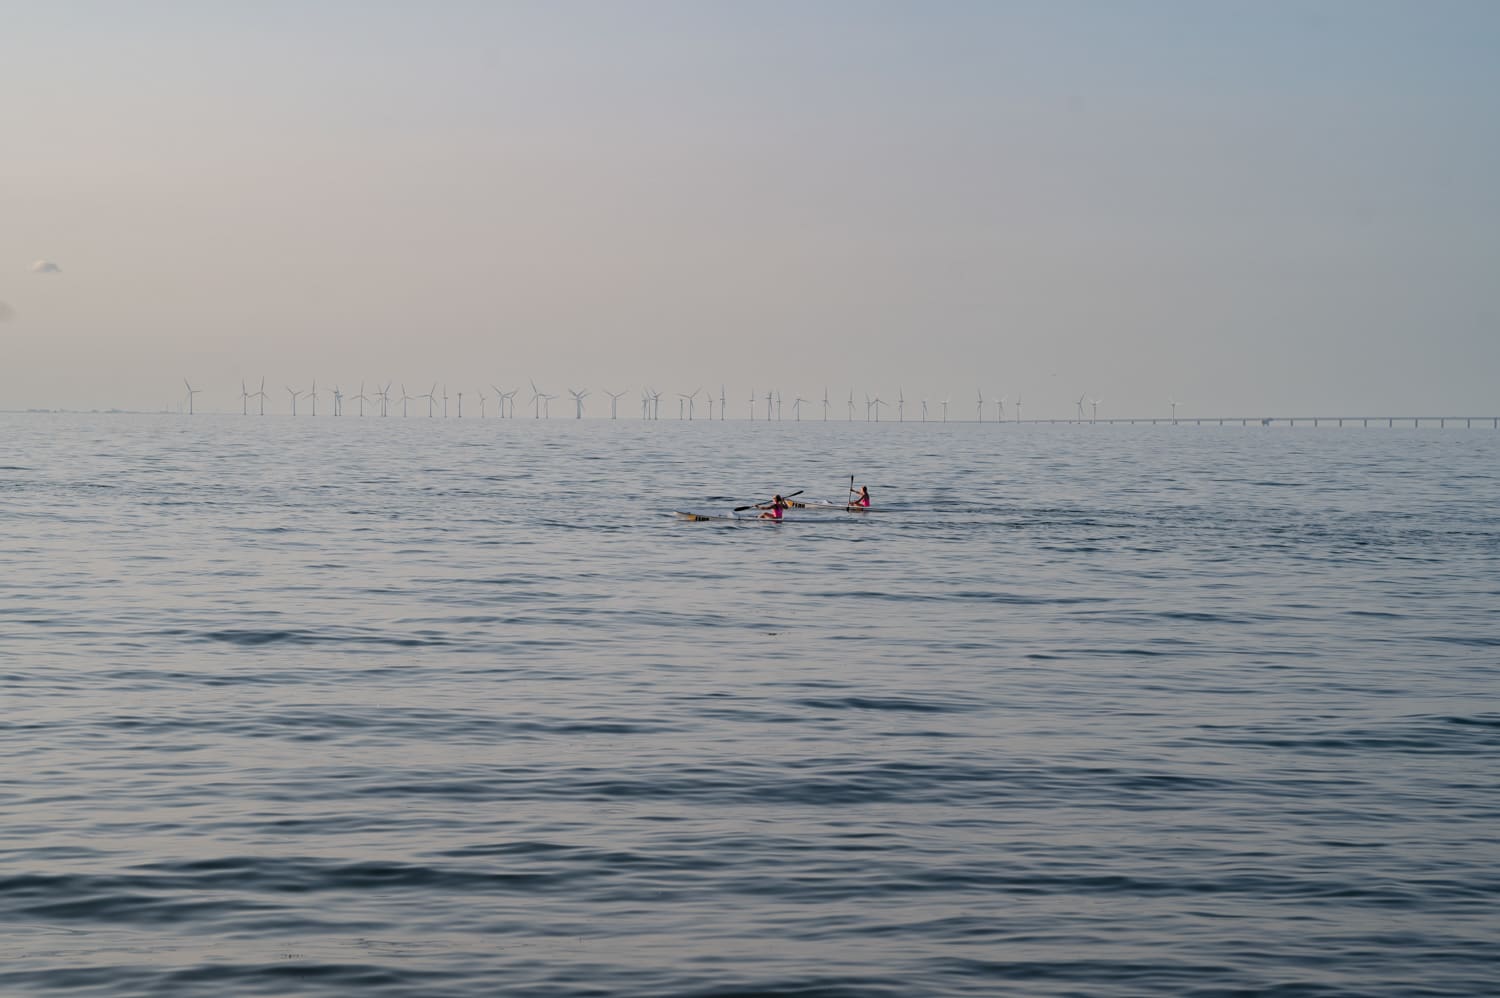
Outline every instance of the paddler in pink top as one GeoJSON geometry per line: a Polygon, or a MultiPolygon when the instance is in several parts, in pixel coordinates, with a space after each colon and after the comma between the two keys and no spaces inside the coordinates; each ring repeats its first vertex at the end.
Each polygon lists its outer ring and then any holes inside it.
{"type": "Polygon", "coordinates": [[[784,510],[790,505],[780,494],[776,494],[770,504],[760,504],[755,507],[764,510],[758,517],[762,519],[782,520],[784,510]]]}
{"type": "Polygon", "coordinates": [[[871,506],[871,498],[867,486],[861,486],[856,492],[852,488],[850,493],[856,493],[856,498],[849,504],[851,507],[868,508],[871,506]]]}

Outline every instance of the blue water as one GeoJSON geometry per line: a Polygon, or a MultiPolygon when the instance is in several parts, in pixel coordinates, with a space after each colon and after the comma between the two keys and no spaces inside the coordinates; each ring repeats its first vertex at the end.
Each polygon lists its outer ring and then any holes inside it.
{"type": "Polygon", "coordinates": [[[1480,995],[1500,982],[1500,433],[1487,430],[689,422],[0,415],[0,994],[485,996],[1480,995]],[[814,514],[777,526],[681,523],[670,510],[722,511],[784,489],[840,498],[852,474],[901,514],[814,514]]]}

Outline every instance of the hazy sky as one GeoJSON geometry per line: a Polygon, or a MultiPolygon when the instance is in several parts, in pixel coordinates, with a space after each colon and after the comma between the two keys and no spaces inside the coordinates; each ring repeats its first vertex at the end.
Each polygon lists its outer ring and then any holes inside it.
{"type": "Polygon", "coordinates": [[[452,390],[535,380],[546,390],[609,389],[681,391],[726,383],[732,399],[762,391],[952,398],[971,414],[974,391],[1025,397],[1028,415],[1066,415],[1080,392],[1104,398],[1101,416],[1159,412],[1174,394],[1189,412],[1500,412],[1500,2],[1008,2],[88,3],[5,2],[0,14],[0,407],[161,407],[192,378],[204,407],[237,410],[240,378],[284,385],[446,381],[452,390]]]}

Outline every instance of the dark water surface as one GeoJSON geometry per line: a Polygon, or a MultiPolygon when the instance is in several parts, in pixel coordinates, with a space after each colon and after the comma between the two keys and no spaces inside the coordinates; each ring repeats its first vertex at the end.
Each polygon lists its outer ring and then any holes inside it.
{"type": "Polygon", "coordinates": [[[0,415],[0,994],[483,996],[1494,995],[1500,982],[1500,433],[1489,430],[867,424],[0,415]],[[783,489],[839,497],[851,473],[902,514],[812,514],[781,526],[679,523],[671,509],[723,510],[783,489]]]}

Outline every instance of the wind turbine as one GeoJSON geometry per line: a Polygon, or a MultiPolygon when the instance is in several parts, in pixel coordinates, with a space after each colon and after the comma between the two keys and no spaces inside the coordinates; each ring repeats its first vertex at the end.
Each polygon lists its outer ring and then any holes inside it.
{"type": "Polygon", "coordinates": [[[1181,403],[1173,398],[1169,398],[1169,404],[1171,407],[1171,419],[1173,424],[1176,424],[1175,410],[1181,403]]]}
{"type": "Polygon", "coordinates": [[[1022,423],[1022,407],[1023,403],[1021,398],[1019,395],[1014,405],[1016,415],[1016,423],[1022,423]]]}
{"type": "Polygon", "coordinates": [[[541,419],[541,403],[543,398],[543,394],[535,385],[534,380],[528,379],[533,392],[531,402],[534,408],[534,419],[541,419]]]}
{"type": "Polygon", "coordinates": [[[378,390],[378,394],[381,400],[381,417],[387,417],[389,412],[390,396],[390,390],[393,384],[389,382],[382,388],[378,390]]]}
{"type": "Polygon", "coordinates": [[[897,404],[898,410],[898,422],[904,422],[904,395],[901,388],[898,386],[898,400],[897,404]]]}
{"type": "Polygon", "coordinates": [[[848,400],[848,420],[852,422],[855,407],[854,404],[854,394],[852,388],[851,388],[848,400]]]}
{"type": "Polygon", "coordinates": [[[339,386],[337,385],[333,388],[334,416],[342,416],[343,395],[339,386]]]}
{"type": "Polygon", "coordinates": [[[1083,409],[1084,403],[1087,397],[1087,393],[1082,393],[1076,401],[1076,406],[1077,422],[1081,424],[1084,418],[1083,413],[1083,409]]]}
{"type": "Polygon", "coordinates": [[[448,401],[449,397],[446,390],[446,386],[444,383],[443,388],[442,395],[444,418],[448,418],[448,401]]]}
{"type": "Polygon", "coordinates": [[[422,395],[417,396],[417,398],[426,398],[429,402],[429,418],[433,418],[437,399],[436,393],[437,387],[437,383],[433,383],[432,387],[429,392],[422,395]]]}
{"type": "Polygon", "coordinates": [[[569,388],[568,390],[574,399],[576,404],[576,412],[575,419],[581,419],[582,417],[584,400],[590,393],[587,389],[578,391],[569,388]]]}
{"type": "Polygon", "coordinates": [[[285,388],[289,392],[292,415],[296,417],[296,401],[300,393],[288,386],[285,388]]]}
{"type": "Polygon", "coordinates": [[[617,419],[617,405],[618,399],[624,395],[625,391],[617,392],[619,393],[606,391],[604,392],[611,397],[611,420],[617,419]]]}
{"type": "MultiPolygon", "coordinates": [[[[457,405],[457,418],[462,419],[462,402],[463,394],[460,390],[456,395],[457,405]]],[[[445,402],[446,400],[446,393],[445,395],[445,402]]]]}
{"type": "Polygon", "coordinates": [[[651,390],[652,416],[652,420],[659,420],[659,404],[662,393],[655,390],[651,390]]]}
{"type": "Polygon", "coordinates": [[[317,395],[316,381],[313,380],[311,389],[306,394],[311,400],[311,416],[316,417],[317,413],[316,407],[317,395]]]}
{"type": "Polygon", "coordinates": [[[710,392],[705,394],[705,400],[708,407],[708,419],[711,421],[713,417],[713,410],[714,400],[710,392]]]}
{"type": "Polygon", "coordinates": [[[242,378],[242,389],[241,393],[242,401],[242,415],[248,415],[248,398],[250,397],[244,381],[242,378]]]}
{"type": "Polygon", "coordinates": [[[793,406],[794,416],[794,420],[800,422],[800,406],[805,400],[799,396],[794,398],[793,406]]]}
{"type": "Polygon", "coordinates": [[[749,412],[748,419],[753,422],[754,418],[753,412],[756,400],[756,396],[752,388],[749,400],[749,412]]]}
{"type": "Polygon", "coordinates": [[[778,390],[776,393],[776,417],[777,421],[782,421],[782,395],[778,390]]]}
{"type": "Polygon", "coordinates": [[[188,414],[192,415],[194,411],[194,396],[203,390],[194,389],[188,381],[184,378],[184,384],[186,385],[188,393],[187,397],[188,405],[188,414]]]}
{"type": "Polygon", "coordinates": [[[865,396],[866,414],[866,420],[871,422],[871,412],[873,404],[870,397],[866,392],[865,396]]]}
{"type": "Polygon", "coordinates": [[[725,420],[727,416],[727,398],[725,386],[721,383],[720,412],[720,417],[721,421],[725,420]]]}
{"type": "Polygon", "coordinates": [[[509,412],[509,418],[515,419],[514,406],[514,398],[518,393],[520,389],[515,389],[501,394],[502,403],[501,407],[503,415],[508,402],[509,412]]]}
{"type": "Polygon", "coordinates": [[[871,401],[874,408],[875,417],[875,421],[880,421],[880,406],[889,404],[877,396],[871,401]]]}
{"type": "Polygon", "coordinates": [[[765,397],[766,405],[766,411],[767,421],[772,420],[772,408],[774,396],[774,392],[768,391],[765,397]]]}
{"type": "Polygon", "coordinates": [[[928,410],[928,401],[924,398],[919,401],[921,401],[921,407],[922,415],[921,420],[924,424],[927,420],[928,410]]]}
{"type": "Polygon", "coordinates": [[[537,410],[534,418],[550,418],[550,409],[549,402],[558,397],[545,393],[536,388],[534,381],[529,380],[534,393],[532,401],[537,410]]]}
{"type": "Polygon", "coordinates": [[[1091,399],[1090,403],[1092,407],[1092,422],[1097,422],[1097,410],[1102,400],[1098,399],[1091,399]]]}
{"type": "Polygon", "coordinates": [[[830,404],[828,390],[825,385],[825,392],[823,400],[823,421],[828,421],[828,412],[830,404]]]}
{"type": "Polygon", "coordinates": [[[946,424],[948,408],[951,400],[945,399],[940,402],[943,412],[942,422],[946,424]]]}
{"type": "Polygon", "coordinates": [[[258,392],[253,396],[258,398],[259,402],[259,415],[264,416],[264,407],[267,396],[264,390],[265,377],[262,377],[258,392]]]}
{"type": "Polygon", "coordinates": [[[701,387],[686,396],[688,408],[688,419],[693,420],[695,413],[695,404],[696,396],[703,392],[701,387]]]}
{"type": "Polygon", "coordinates": [[[481,411],[481,420],[485,419],[486,411],[486,403],[487,393],[482,387],[478,392],[481,411]]]}
{"type": "Polygon", "coordinates": [[[997,411],[997,422],[1003,422],[1003,411],[1006,398],[1002,396],[996,399],[997,411]]]}
{"type": "Polygon", "coordinates": [[[982,423],[983,409],[984,401],[980,390],[976,389],[977,399],[977,421],[982,423]]]}
{"type": "Polygon", "coordinates": [[[409,396],[403,384],[401,386],[401,399],[403,410],[403,418],[408,417],[408,402],[421,396],[409,396]]]}
{"type": "Polygon", "coordinates": [[[363,412],[364,404],[368,399],[364,392],[365,384],[362,380],[360,387],[359,395],[351,396],[359,402],[358,413],[359,417],[363,417],[363,412]]]}

